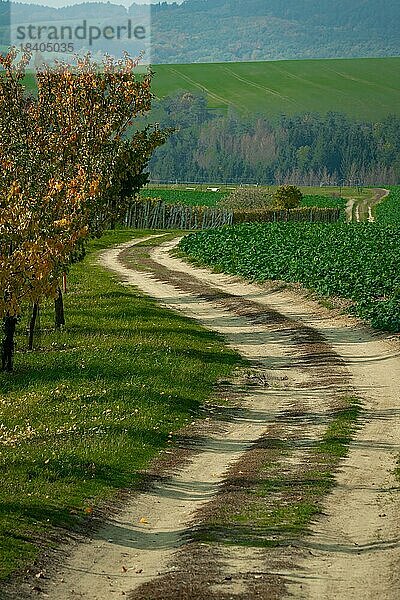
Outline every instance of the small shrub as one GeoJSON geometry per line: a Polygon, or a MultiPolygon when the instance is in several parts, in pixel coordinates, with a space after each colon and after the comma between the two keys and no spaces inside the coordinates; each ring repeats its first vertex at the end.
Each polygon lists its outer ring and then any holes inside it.
{"type": "Polygon", "coordinates": [[[290,185],[283,185],[278,187],[273,197],[274,201],[275,207],[281,209],[291,209],[299,207],[303,197],[303,195],[301,191],[298,187],[290,185]]]}

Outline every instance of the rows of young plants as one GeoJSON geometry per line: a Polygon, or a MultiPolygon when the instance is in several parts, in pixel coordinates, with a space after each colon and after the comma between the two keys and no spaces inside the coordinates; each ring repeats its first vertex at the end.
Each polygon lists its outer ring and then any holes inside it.
{"type": "Polygon", "coordinates": [[[193,258],[231,274],[238,274],[258,281],[273,280],[284,280],[290,282],[298,282],[324,296],[340,296],[352,301],[351,311],[369,321],[373,326],[390,331],[400,331],[400,232],[398,226],[375,223],[350,224],[342,223],[327,224],[319,223],[248,223],[192,234],[184,238],[180,244],[181,249],[193,258]]]}

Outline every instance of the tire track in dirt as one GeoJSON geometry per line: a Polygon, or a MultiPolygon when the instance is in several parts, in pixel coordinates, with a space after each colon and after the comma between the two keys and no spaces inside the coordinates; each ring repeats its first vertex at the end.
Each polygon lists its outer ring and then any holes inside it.
{"type": "Polygon", "coordinates": [[[359,222],[363,221],[374,222],[375,218],[373,215],[373,210],[377,204],[384,200],[390,193],[390,190],[379,188],[375,188],[375,195],[372,199],[368,198],[363,200],[349,199],[346,206],[346,213],[347,221],[352,221],[359,222]]]}
{"type": "Polygon", "coordinates": [[[285,316],[304,324],[321,334],[344,361],[351,374],[356,394],[364,398],[365,406],[363,425],[351,446],[350,453],[337,477],[337,486],[325,503],[324,517],[318,520],[309,539],[304,544],[303,558],[298,564],[301,574],[285,573],[292,583],[289,587],[289,597],[322,600],[336,598],[348,600],[369,599],[398,600],[400,585],[400,503],[399,482],[395,475],[400,448],[400,341],[361,328],[357,322],[344,317],[334,318],[310,301],[301,300],[289,292],[266,293],[257,285],[247,284],[230,277],[185,265],[165,254],[165,248],[155,250],[152,258],[169,268],[178,269],[220,289],[230,291],[263,304],[285,316]]]}
{"type": "Polygon", "coordinates": [[[398,342],[360,328],[356,322],[344,317],[335,317],[314,303],[287,291],[276,291],[188,265],[168,254],[175,241],[152,250],[147,273],[138,273],[121,265],[121,248],[107,252],[102,260],[124,280],[157,298],[166,306],[183,312],[224,335],[227,342],[250,360],[259,376],[273,384],[268,387],[241,388],[244,408],[230,420],[222,420],[219,431],[207,436],[188,464],[155,486],[147,493],[134,498],[126,510],[114,519],[83,547],[79,547],[49,584],[49,597],[58,600],[81,598],[88,600],[112,598],[133,590],[132,598],[140,600],[256,598],[359,599],[397,600],[399,585],[400,536],[398,483],[394,475],[400,440],[400,351],[398,342]],[[235,547],[212,550],[206,545],[191,544],[191,529],[221,494],[221,485],[242,461],[248,462],[254,447],[280,427],[296,449],[282,469],[288,474],[307,458],[307,449],[323,432],[334,398],[349,391],[348,371],[351,375],[351,385],[365,401],[363,424],[337,477],[337,486],[326,500],[323,515],[313,526],[311,535],[291,546],[265,551],[235,547]],[[304,416],[296,419],[300,405],[304,416]]]}
{"type": "Polygon", "coordinates": [[[390,194],[390,190],[382,188],[377,188],[375,191],[375,195],[373,199],[368,199],[360,203],[360,220],[364,221],[373,222],[375,221],[374,212],[374,207],[381,202],[390,194]]]}
{"type": "Polygon", "coordinates": [[[195,449],[189,461],[177,471],[155,483],[149,491],[133,498],[124,511],[108,522],[87,544],[79,545],[47,585],[46,593],[52,600],[67,600],[78,598],[101,600],[132,592],[135,599],[202,598],[226,598],[281,597],[284,587],[282,573],[289,557],[293,560],[294,548],[287,554],[280,549],[271,551],[268,564],[264,553],[257,548],[222,548],[212,551],[200,544],[191,544],[191,532],[204,511],[218,499],[222,483],[240,461],[249,464],[249,458],[265,437],[276,435],[277,427],[293,445],[294,450],[281,466],[289,476],[303,462],[307,462],[309,449],[322,434],[338,395],[350,392],[346,370],[340,359],[316,331],[258,303],[263,293],[258,287],[256,293],[237,294],[236,285],[225,290],[184,273],[185,265],[165,255],[170,245],[154,251],[154,267],[147,273],[134,271],[121,265],[122,250],[134,245],[137,241],[104,253],[102,262],[124,281],[159,299],[164,305],[183,312],[223,335],[229,345],[239,350],[253,364],[256,383],[249,388],[241,382],[236,388],[244,407],[233,412],[233,418],[220,420],[216,431],[210,432],[195,449]],[[174,260],[172,267],[160,264],[165,260],[174,260]],[[175,272],[175,262],[183,269],[175,272]],[[270,566],[272,556],[275,570],[270,566]]]}

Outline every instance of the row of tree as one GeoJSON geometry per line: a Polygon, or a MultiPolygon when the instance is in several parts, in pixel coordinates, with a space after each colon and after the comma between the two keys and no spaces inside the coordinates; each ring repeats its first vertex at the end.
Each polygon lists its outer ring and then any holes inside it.
{"type": "Polygon", "coordinates": [[[87,55],[73,66],[61,63],[52,68],[46,66],[37,73],[37,95],[28,98],[23,84],[26,68],[31,56],[11,51],[0,59],[0,316],[3,320],[2,369],[12,370],[13,338],[16,324],[23,306],[33,306],[33,318],[37,313],[37,305],[46,297],[60,297],[60,278],[72,263],[83,256],[88,238],[97,236],[126,210],[128,201],[147,179],[144,170],[154,149],[163,142],[167,134],[156,127],[135,128],[135,116],[147,114],[151,106],[151,72],[137,78],[135,71],[136,63],[128,57],[118,62],[108,58],[99,66],[87,55]]]}
{"type": "Polygon", "coordinates": [[[374,123],[358,121],[339,113],[317,114],[302,114],[295,116],[286,116],[273,120],[255,116],[242,116],[231,112],[224,114],[208,110],[205,96],[185,92],[156,102],[152,114],[163,126],[175,127],[179,130],[156,152],[151,162],[151,177],[156,180],[253,182],[263,184],[275,184],[294,183],[304,185],[314,185],[346,182],[354,184],[358,181],[368,184],[397,184],[400,178],[400,118],[394,115],[374,123]]]}

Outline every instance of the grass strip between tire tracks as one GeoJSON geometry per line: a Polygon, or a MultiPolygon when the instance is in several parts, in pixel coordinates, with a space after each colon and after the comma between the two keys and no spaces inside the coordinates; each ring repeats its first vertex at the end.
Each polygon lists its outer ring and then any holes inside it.
{"type": "Polygon", "coordinates": [[[358,426],[357,422],[362,412],[361,402],[357,398],[345,397],[340,400],[337,408],[329,414],[327,426],[321,438],[311,442],[299,461],[293,459],[298,440],[283,427],[278,426],[255,444],[232,468],[220,493],[222,497],[201,514],[195,537],[196,541],[250,547],[273,547],[292,544],[308,531],[313,521],[322,511],[323,500],[335,485],[335,474],[341,459],[347,456],[349,445],[358,426]]]}

